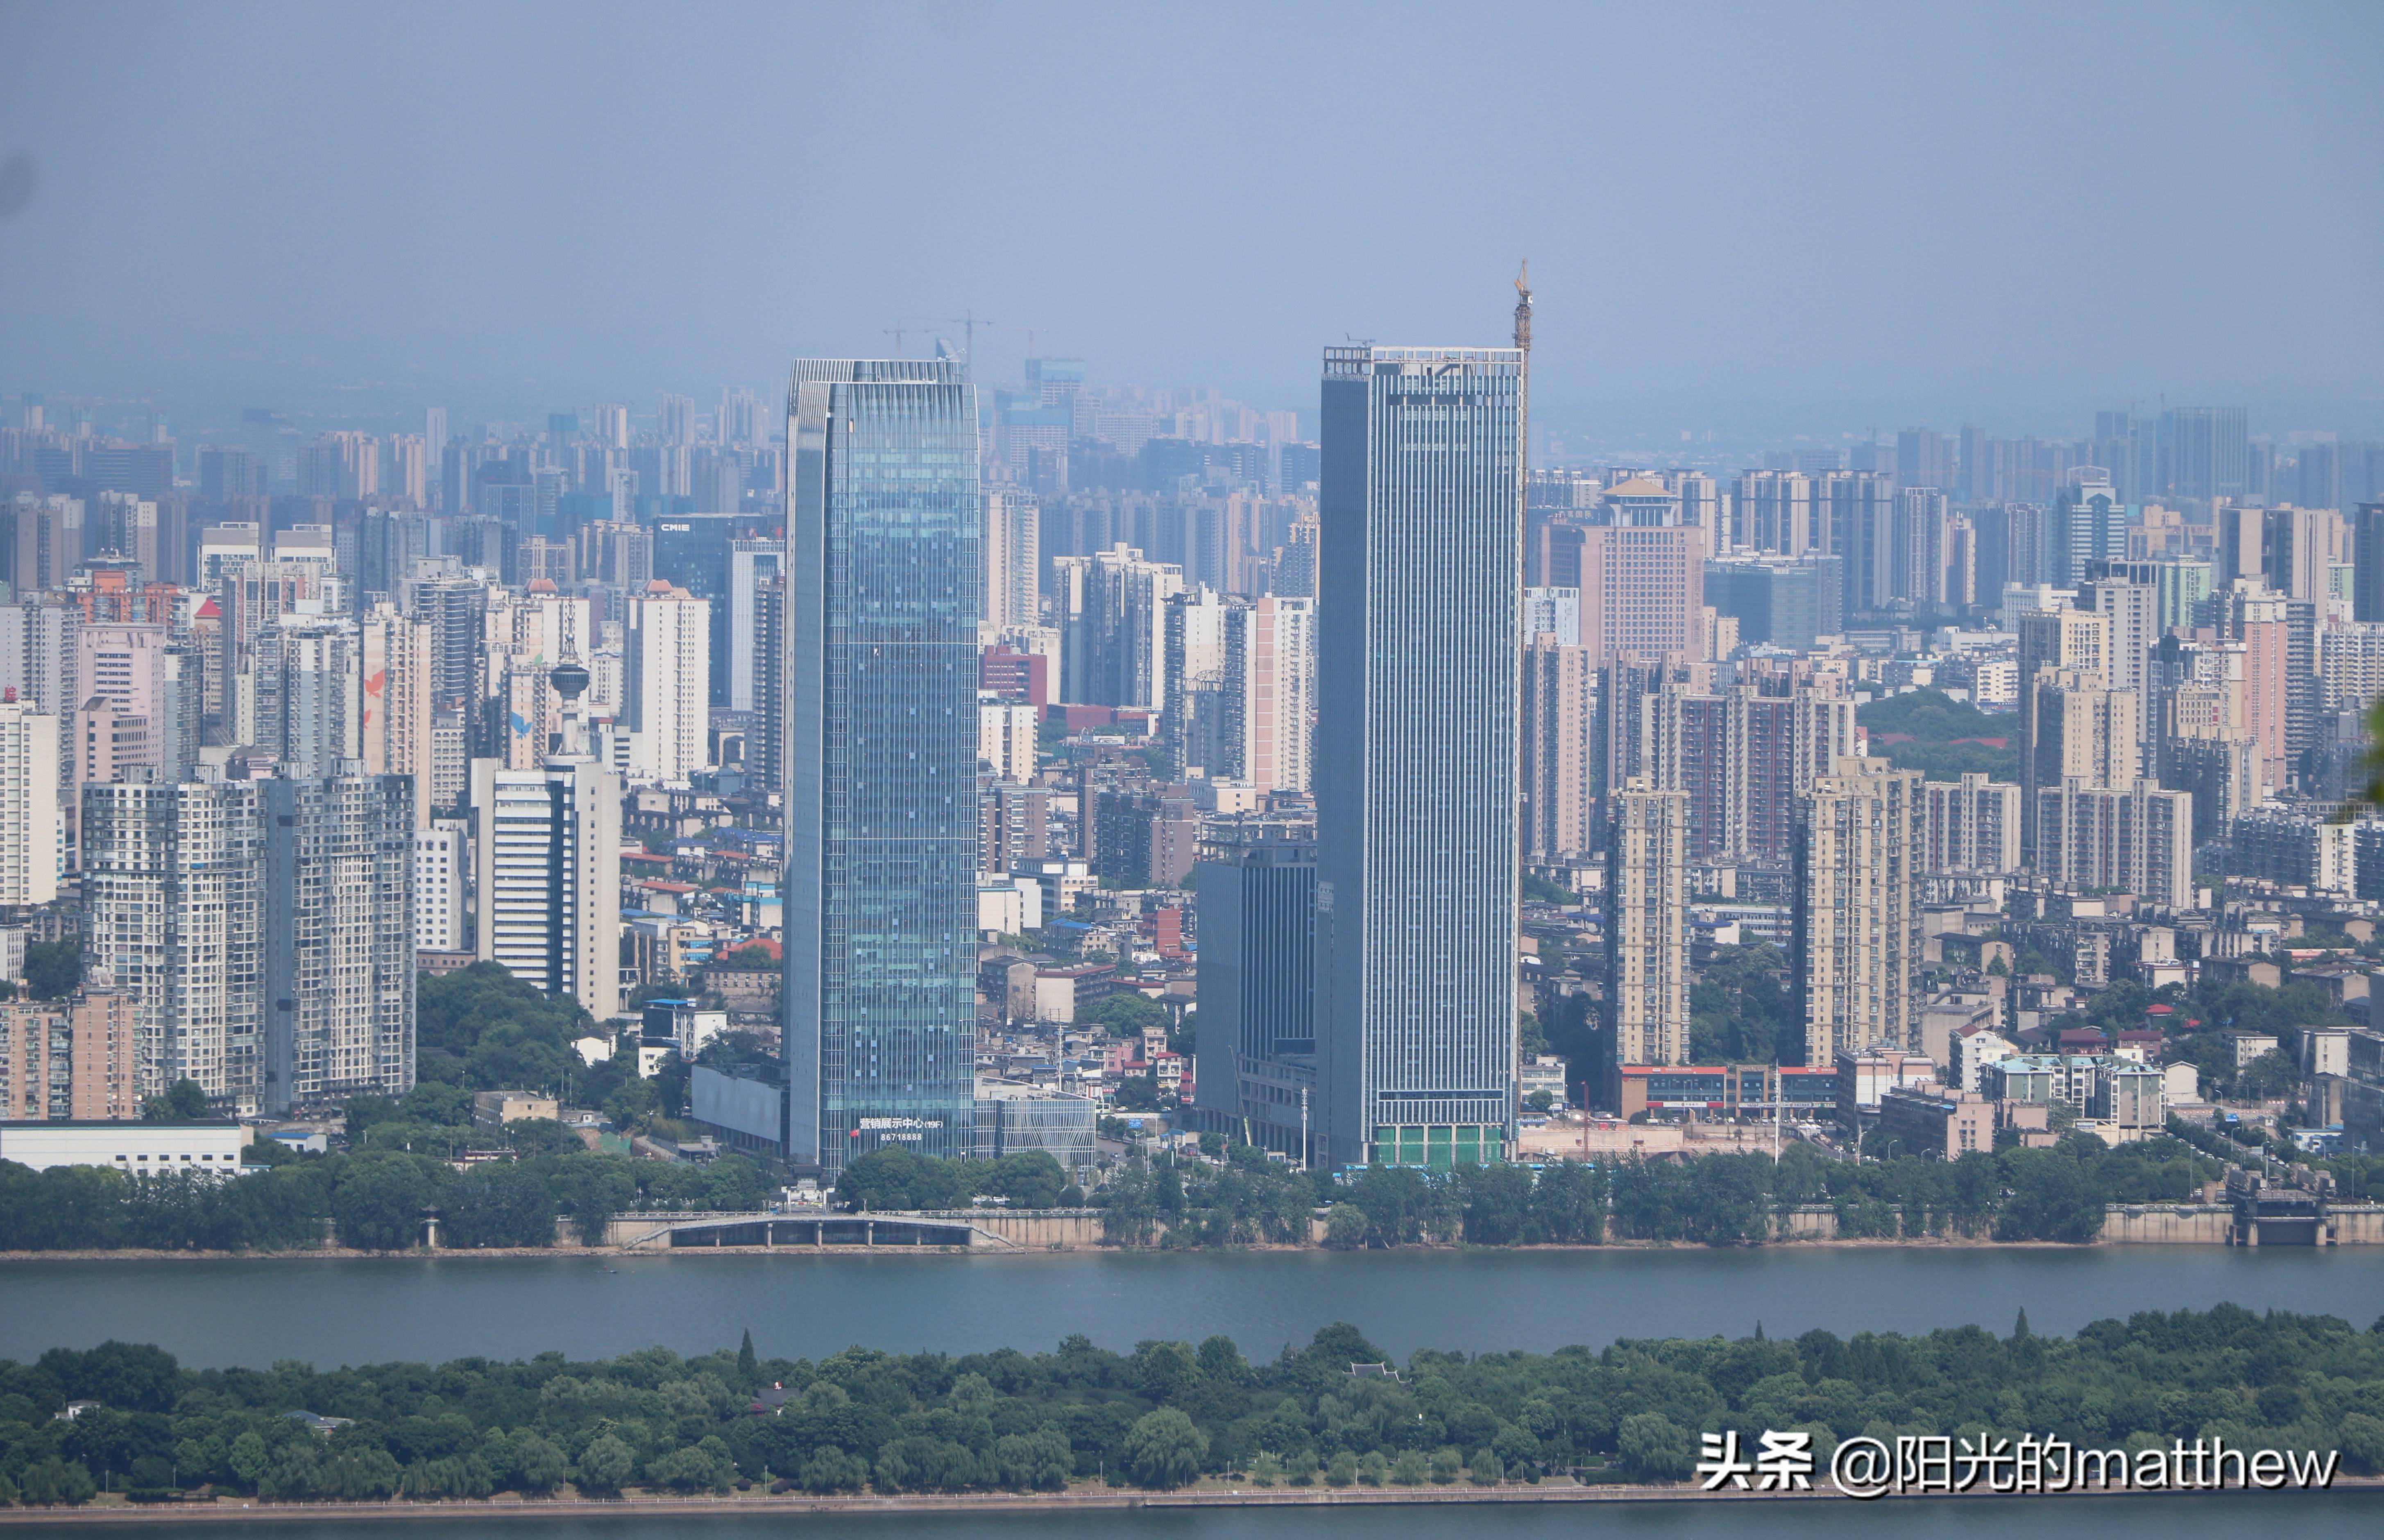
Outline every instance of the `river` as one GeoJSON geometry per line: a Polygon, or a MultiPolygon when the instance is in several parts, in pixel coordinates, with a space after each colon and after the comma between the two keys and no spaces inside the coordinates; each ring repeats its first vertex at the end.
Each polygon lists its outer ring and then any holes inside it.
{"type": "MultiPolygon", "coordinates": [[[[246,1540],[260,1534],[294,1540],[638,1540],[650,1535],[687,1536],[689,1540],[776,1540],[797,1527],[808,1540],[1365,1540],[1459,1527],[1482,1540],[1575,1540],[1587,1529],[1631,1540],[2045,1540],[2049,1536],[2092,1534],[2094,1540],[2173,1540],[2189,1515],[2201,1534],[2226,1534],[2287,1524],[2297,1540],[2373,1535],[2380,1501],[2372,1494],[2152,1497],[1913,1499],[1862,1503],[1845,1501],[1472,1506],[1419,1511],[1379,1507],[1104,1510],[1079,1514],[878,1514],[766,1518],[720,1515],[599,1518],[416,1517],[395,1529],[370,1521],[279,1521],[268,1527],[197,1522],[142,1530],[180,1540],[246,1540]]],[[[11,1527],[17,1536],[92,1534],[92,1525],[11,1527]]]]}
{"type": "Polygon", "coordinates": [[[590,1359],[658,1343],[689,1354],[734,1345],[749,1327],[763,1356],[819,1357],[855,1344],[890,1350],[1047,1349],[1073,1332],[1118,1349],[1147,1337],[1232,1336],[1250,1357],[1270,1356],[1331,1321],[1347,1321],[1400,1359],[1420,1348],[1539,1350],[1632,1337],[1836,1331],[1928,1329],[1973,1323],[2005,1335],[2023,1307],[2035,1331],[2066,1334],[2094,1319],[2218,1303],[2340,1315],[2365,1329],[2384,1310],[2384,1250],[2171,1247],[2011,1248],[1881,1246],[1529,1251],[1067,1253],[1031,1256],[788,1254],[344,1259],[0,1261],[0,1357],[27,1360],[52,1346],[86,1347],[109,1338],[160,1344],[192,1366],[262,1365],[289,1358],[318,1364],[529,1356],[547,1349],[590,1359]]]}

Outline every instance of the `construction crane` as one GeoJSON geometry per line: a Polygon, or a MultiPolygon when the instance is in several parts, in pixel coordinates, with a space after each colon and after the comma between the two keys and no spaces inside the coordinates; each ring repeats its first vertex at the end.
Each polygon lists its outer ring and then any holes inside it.
{"type": "Polygon", "coordinates": [[[930,325],[959,325],[963,328],[964,341],[962,361],[964,374],[973,366],[974,341],[974,329],[980,326],[990,328],[996,325],[987,319],[974,316],[973,309],[959,317],[905,317],[905,329],[909,329],[930,325]]]}

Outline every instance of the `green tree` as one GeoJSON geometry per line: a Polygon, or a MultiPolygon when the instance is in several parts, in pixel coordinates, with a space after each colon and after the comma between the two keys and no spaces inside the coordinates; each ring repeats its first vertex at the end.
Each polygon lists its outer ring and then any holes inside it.
{"type": "Polygon", "coordinates": [[[627,1444],[613,1434],[607,1433],[599,1435],[587,1446],[577,1463],[577,1484],[583,1491],[599,1495],[615,1495],[628,1483],[637,1467],[636,1454],[627,1444]]]}
{"type": "Polygon", "coordinates": [[[1365,1243],[1369,1226],[1366,1211],[1351,1203],[1335,1203],[1328,1209],[1326,1216],[1325,1244],[1330,1247],[1345,1249],[1360,1247],[1365,1243]]]}
{"type": "Polygon", "coordinates": [[[1211,1448],[1208,1435],[1182,1410],[1168,1406],[1144,1415],[1136,1421],[1127,1435],[1125,1450],[1129,1472],[1137,1484],[1151,1489],[1172,1489],[1195,1482],[1211,1448]]]}
{"type": "Polygon", "coordinates": [[[332,1195],[331,1212],[340,1244],[367,1251],[409,1249],[419,1242],[422,1233],[422,1211],[433,1201],[437,1189],[424,1164],[412,1156],[393,1155],[353,1161],[332,1195]]]}
{"type": "Polygon", "coordinates": [[[191,1122],[205,1119],[210,1112],[207,1097],[203,1087],[194,1080],[183,1077],[177,1080],[164,1094],[148,1099],[143,1104],[143,1118],[149,1121],[191,1122]]]}
{"type": "Polygon", "coordinates": [[[1098,1025],[1121,1037],[1136,1037],[1149,1029],[1164,1029],[1173,1019],[1166,1009],[1136,990],[1124,988],[1112,991],[1076,1014],[1078,1026],[1098,1025]]]}
{"type": "Polygon", "coordinates": [[[1689,1434],[1666,1417],[1653,1412],[1641,1412],[1623,1418],[1617,1430],[1617,1447],[1622,1471],[1634,1479],[1647,1482],[1684,1480],[1692,1473],[1694,1447],[1689,1434]]]}
{"type": "Polygon", "coordinates": [[[66,998],[80,986],[82,975],[81,945],[76,940],[62,940],[55,942],[31,942],[24,949],[23,974],[28,994],[36,999],[54,1000],[66,998]]]}
{"type": "Polygon", "coordinates": [[[514,1455],[520,1489],[528,1495],[544,1496],[557,1489],[570,1475],[570,1463],[564,1449],[543,1434],[531,1430],[515,1441],[514,1455]]]}

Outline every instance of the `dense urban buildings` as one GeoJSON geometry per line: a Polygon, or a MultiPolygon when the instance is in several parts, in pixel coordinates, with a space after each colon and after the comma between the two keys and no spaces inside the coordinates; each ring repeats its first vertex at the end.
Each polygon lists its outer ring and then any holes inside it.
{"type": "Polygon", "coordinates": [[[1975,1139],[1991,1053],[2066,1059],[2047,1027],[2117,982],[2189,983],[2273,944],[2267,916],[2384,902],[2384,832],[2341,804],[2365,780],[2364,712],[2384,690],[2377,445],[2250,432],[2231,409],[2100,414],[2078,440],[2010,440],[1952,428],[1523,463],[1522,350],[1334,349],[1315,414],[1099,381],[1078,359],[1029,358],[1024,387],[972,379],[962,359],[801,364],[787,419],[745,391],[594,404],[530,423],[304,427],[263,409],[195,441],[20,397],[0,416],[0,976],[76,950],[81,987],[39,1003],[41,1043],[2,1064],[12,1117],[123,1116],[187,1074],[218,1112],[302,1118],[414,1083],[416,977],[485,960],[590,1015],[572,1062],[592,1069],[632,1038],[643,1074],[731,1030],[741,1062],[690,1081],[689,1111],[726,1144],[825,1177],[869,1149],[967,1153],[1046,1138],[1078,1171],[1097,1105],[1319,1163],[1450,1164],[1530,1150],[1541,1108],[1838,1116],[1819,1085],[1848,1076],[1855,1122],[1975,1139]],[[1795,1001],[1793,1031],[1741,1011],[1750,973],[1795,1001]],[[690,1000],[648,1043],[631,1000],[690,1000]]]}

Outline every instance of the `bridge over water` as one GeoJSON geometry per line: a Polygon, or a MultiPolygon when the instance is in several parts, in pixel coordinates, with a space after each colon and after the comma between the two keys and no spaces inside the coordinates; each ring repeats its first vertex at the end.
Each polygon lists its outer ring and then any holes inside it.
{"type": "Polygon", "coordinates": [[[625,1250],[713,1248],[813,1250],[849,1248],[1025,1250],[1095,1245],[1100,1241],[1100,1212],[1093,1210],[1022,1211],[974,1210],[897,1213],[786,1212],[658,1212],[618,1216],[606,1226],[605,1244],[625,1250]]]}

